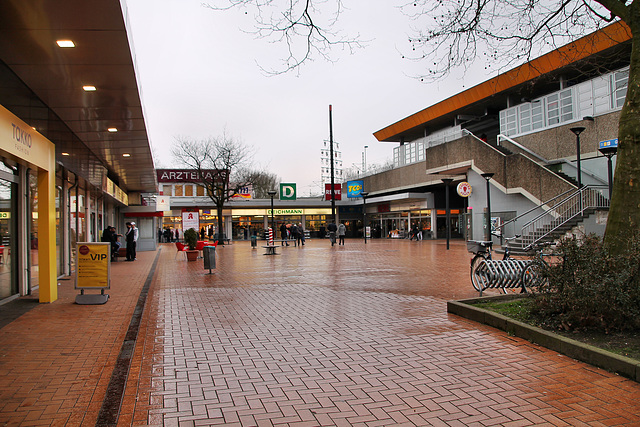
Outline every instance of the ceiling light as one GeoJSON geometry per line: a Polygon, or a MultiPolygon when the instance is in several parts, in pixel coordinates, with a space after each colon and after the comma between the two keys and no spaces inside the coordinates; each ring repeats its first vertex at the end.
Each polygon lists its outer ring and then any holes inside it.
{"type": "Polygon", "coordinates": [[[57,43],[59,47],[64,48],[74,48],[75,46],[74,42],[71,40],[57,40],[56,44],[57,43]]]}
{"type": "Polygon", "coordinates": [[[123,153],[122,156],[125,157],[131,157],[131,154],[129,153],[123,153]]]}
{"type": "Polygon", "coordinates": [[[111,128],[106,129],[110,132],[114,133],[118,131],[117,128],[113,127],[109,127],[111,128]]]}
{"type": "Polygon", "coordinates": [[[62,152],[61,155],[64,156],[69,156],[70,154],[66,152],[62,152]]]}
{"type": "Polygon", "coordinates": [[[83,85],[83,90],[86,91],[96,91],[96,87],[92,85],[85,85],[84,87],[83,85]]]}

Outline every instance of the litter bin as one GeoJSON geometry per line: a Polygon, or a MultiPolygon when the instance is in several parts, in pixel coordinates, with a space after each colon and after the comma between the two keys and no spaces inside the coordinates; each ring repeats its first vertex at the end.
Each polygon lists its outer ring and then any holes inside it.
{"type": "Polygon", "coordinates": [[[252,248],[256,248],[257,246],[257,237],[256,235],[252,235],[251,238],[251,246],[252,248]]]}
{"type": "Polygon", "coordinates": [[[208,269],[211,274],[211,270],[216,268],[216,264],[215,253],[216,247],[214,246],[206,246],[204,247],[203,247],[204,269],[208,269]]]}

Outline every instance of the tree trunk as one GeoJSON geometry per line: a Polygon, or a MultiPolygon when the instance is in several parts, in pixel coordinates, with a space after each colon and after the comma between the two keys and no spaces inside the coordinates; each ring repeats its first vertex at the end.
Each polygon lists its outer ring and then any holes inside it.
{"type": "Polygon", "coordinates": [[[217,208],[217,212],[218,228],[217,232],[218,236],[218,244],[220,245],[224,245],[224,238],[223,217],[223,206],[218,205],[217,208]]]}
{"type": "MultiPolygon", "coordinates": [[[[614,253],[621,253],[628,248],[631,240],[638,232],[640,225],[640,68],[640,44],[634,36],[632,43],[632,49],[627,93],[624,105],[621,112],[619,123],[617,161],[609,214],[605,235],[605,245],[614,253]]],[[[640,26],[637,31],[634,26],[630,26],[633,35],[640,34],[640,26]]]]}

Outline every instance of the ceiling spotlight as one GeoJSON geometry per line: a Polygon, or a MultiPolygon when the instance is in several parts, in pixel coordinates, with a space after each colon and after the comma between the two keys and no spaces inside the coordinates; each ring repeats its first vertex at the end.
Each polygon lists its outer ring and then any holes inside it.
{"type": "Polygon", "coordinates": [[[91,85],[85,85],[84,87],[83,85],[83,90],[88,92],[89,91],[95,91],[97,90],[95,86],[91,85]]]}
{"type": "Polygon", "coordinates": [[[125,157],[131,157],[131,154],[129,153],[123,153],[122,156],[125,157]]]}
{"type": "Polygon", "coordinates": [[[64,156],[68,156],[71,155],[67,152],[62,152],[61,155],[64,156]]]}
{"type": "Polygon", "coordinates": [[[107,132],[111,132],[114,133],[118,131],[117,128],[113,127],[111,127],[107,129],[109,131],[107,132]]]}
{"type": "Polygon", "coordinates": [[[74,48],[75,46],[74,42],[71,40],[57,40],[56,42],[60,48],[74,48]]]}

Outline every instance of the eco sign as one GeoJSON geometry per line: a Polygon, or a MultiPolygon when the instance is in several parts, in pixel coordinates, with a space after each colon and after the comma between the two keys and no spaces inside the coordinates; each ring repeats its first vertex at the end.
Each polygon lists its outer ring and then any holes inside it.
{"type": "Polygon", "coordinates": [[[280,186],[280,200],[296,200],[296,184],[294,183],[281,183],[280,186]]]}

